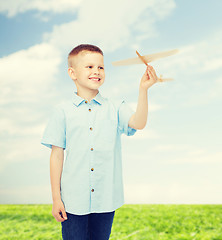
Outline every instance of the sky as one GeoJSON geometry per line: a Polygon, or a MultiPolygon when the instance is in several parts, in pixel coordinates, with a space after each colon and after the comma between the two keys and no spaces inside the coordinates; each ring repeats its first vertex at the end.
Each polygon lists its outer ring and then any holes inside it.
{"type": "Polygon", "coordinates": [[[97,44],[104,52],[106,79],[99,92],[105,97],[124,100],[136,111],[140,80],[146,68],[144,64],[116,67],[112,66],[111,62],[136,56],[137,49],[142,55],[179,48],[179,53],[173,56],[152,62],[158,76],[173,77],[174,81],[154,84],[148,91],[149,112],[147,126],[142,130],[138,130],[134,136],[122,136],[123,171],[125,199],[125,203],[170,204],[222,204],[222,198],[222,136],[222,113],[221,109],[222,99],[222,2],[218,0],[209,1],[156,0],[119,1],[89,0],[0,0],[0,150],[0,204],[23,203],[51,203],[49,168],[50,149],[40,144],[44,129],[55,105],[70,99],[76,89],[74,84],[67,74],[67,56],[71,49],[81,43],[97,44]]]}

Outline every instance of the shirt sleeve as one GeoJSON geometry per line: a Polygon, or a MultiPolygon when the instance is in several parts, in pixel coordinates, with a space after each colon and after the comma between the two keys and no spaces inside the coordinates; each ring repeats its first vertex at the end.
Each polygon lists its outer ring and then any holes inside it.
{"type": "Polygon", "coordinates": [[[130,107],[125,101],[122,101],[122,102],[119,107],[118,111],[119,127],[120,131],[128,136],[130,136],[134,135],[137,130],[128,126],[128,121],[129,123],[130,118],[134,113],[134,112],[130,107]]]}
{"type": "Polygon", "coordinates": [[[49,120],[44,131],[43,136],[41,142],[41,144],[45,145],[47,147],[52,148],[52,144],[53,145],[60,147],[64,149],[66,148],[66,128],[65,117],[63,109],[62,109],[57,106],[54,110],[52,115],[49,120]]]}

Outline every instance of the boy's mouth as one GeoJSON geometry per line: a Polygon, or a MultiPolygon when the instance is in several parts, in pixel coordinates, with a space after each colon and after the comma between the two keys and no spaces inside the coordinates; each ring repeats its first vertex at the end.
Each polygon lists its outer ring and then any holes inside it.
{"type": "Polygon", "coordinates": [[[92,78],[88,78],[91,80],[97,82],[99,82],[101,79],[97,77],[90,77],[92,78]]]}

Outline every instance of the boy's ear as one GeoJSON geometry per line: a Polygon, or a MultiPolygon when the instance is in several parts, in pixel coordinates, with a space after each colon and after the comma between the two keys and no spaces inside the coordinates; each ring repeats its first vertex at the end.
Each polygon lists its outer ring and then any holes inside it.
{"type": "Polygon", "coordinates": [[[68,73],[71,79],[76,80],[75,71],[72,67],[69,67],[68,69],[68,73]]]}

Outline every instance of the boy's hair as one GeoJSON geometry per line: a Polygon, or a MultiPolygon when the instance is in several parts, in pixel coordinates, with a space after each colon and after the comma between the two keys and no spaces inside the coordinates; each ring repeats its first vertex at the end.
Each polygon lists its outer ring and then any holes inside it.
{"type": "Polygon", "coordinates": [[[81,52],[86,51],[93,52],[97,52],[101,54],[102,56],[103,54],[102,50],[98,47],[94,45],[88,44],[82,44],[72,49],[73,50],[69,53],[68,58],[68,66],[71,67],[72,63],[71,59],[72,57],[77,55],[81,52]]]}

